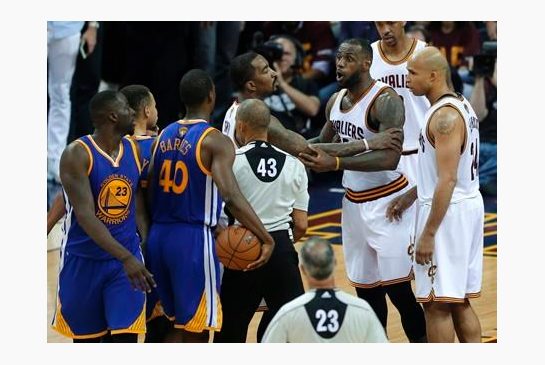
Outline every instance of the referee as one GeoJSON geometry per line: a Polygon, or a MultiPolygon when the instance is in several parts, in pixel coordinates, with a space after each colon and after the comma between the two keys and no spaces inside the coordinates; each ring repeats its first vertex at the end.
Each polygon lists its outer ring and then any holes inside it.
{"type": "Polygon", "coordinates": [[[373,310],[366,301],[346,293],[336,288],[333,274],[336,263],[333,250],[330,244],[324,239],[314,237],[305,242],[301,250],[302,269],[311,290],[288,303],[281,308],[271,322],[264,335],[263,342],[285,343],[334,342],[341,343],[388,342],[384,329],[373,310]]]}
{"type": "Polygon", "coordinates": [[[269,109],[263,101],[256,99],[247,99],[239,105],[236,116],[236,133],[243,146],[237,150],[233,170],[241,191],[275,241],[275,248],[269,261],[261,268],[249,271],[231,270],[225,267],[222,279],[220,299],[223,313],[222,330],[214,335],[214,342],[245,342],[249,324],[263,297],[269,309],[268,315],[263,317],[260,326],[263,330],[258,332],[258,341],[270,321],[282,305],[304,293],[304,289],[298,265],[298,256],[292,244],[303,237],[307,228],[307,212],[309,199],[307,175],[303,164],[296,158],[269,144],[267,131],[270,119],[269,109]]]}

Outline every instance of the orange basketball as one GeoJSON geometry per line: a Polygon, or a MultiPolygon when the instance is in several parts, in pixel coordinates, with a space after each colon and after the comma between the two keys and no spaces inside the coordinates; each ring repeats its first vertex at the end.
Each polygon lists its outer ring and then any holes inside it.
{"type": "Polygon", "coordinates": [[[216,247],[218,258],[225,267],[235,270],[242,270],[246,268],[248,264],[254,261],[260,256],[261,250],[261,244],[257,237],[249,230],[243,226],[233,225],[222,231],[218,236],[216,240],[216,247]]]}

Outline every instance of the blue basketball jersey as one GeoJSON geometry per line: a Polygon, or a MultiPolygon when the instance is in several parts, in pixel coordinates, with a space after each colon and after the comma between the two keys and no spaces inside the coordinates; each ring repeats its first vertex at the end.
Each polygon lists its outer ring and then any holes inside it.
{"type": "MultiPolygon", "coordinates": [[[[119,153],[115,161],[100,148],[90,134],[77,140],[88,152],[90,159],[88,174],[95,207],[95,215],[108,229],[114,238],[132,253],[139,252],[139,239],[137,235],[136,218],[135,212],[136,208],[135,197],[138,187],[141,167],[137,152],[135,143],[126,136],[121,140],[119,153]]],[[[61,243],[61,249],[66,253],[88,258],[103,260],[114,259],[111,255],[96,244],[85,232],[78,222],[72,206],[64,190],[67,217],[63,225],[64,236],[61,243]]]]}
{"type": "Polygon", "coordinates": [[[136,140],[139,146],[141,159],[142,172],[141,173],[141,186],[145,189],[147,186],[147,179],[148,173],[149,163],[151,159],[153,142],[154,142],[156,137],[148,136],[135,136],[135,140],[136,140]]]}
{"type": "Polygon", "coordinates": [[[221,199],[216,186],[212,179],[211,173],[203,164],[201,160],[201,144],[207,134],[216,130],[208,125],[204,120],[181,120],[171,124],[163,130],[159,137],[152,156],[153,162],[153,180],[148,183],[149,188],[153,189],[153,200],[151,208],[152,223],[183,223],[216,226],[219,217],[221,206],[221,199]]]}

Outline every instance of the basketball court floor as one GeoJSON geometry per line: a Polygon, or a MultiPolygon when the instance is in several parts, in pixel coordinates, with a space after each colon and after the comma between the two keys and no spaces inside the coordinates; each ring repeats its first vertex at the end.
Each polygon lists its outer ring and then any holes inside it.
{"type": "MultiPolygon", "coordinates": [[[[329,173],[312,182],[310,186],[309,227],[306,237],[296,244],[297,251],[308,236],[319,236],[329,240],[333,244],[338,263],[335,274],[336,283],[339,288],[355,295],[355,290],[350,286],[346,277],[342,248],[341,231],[341,200],[344,192],[340,184],[341,173],[329,173]]],[[[481,322],[483,342],[497,342],[497,210],[496,197],[485,197],[484,251],[483,278],[481,297],[471,301],[474,308],[481,322]]],[[[52,330],[50,326],[55,304],[59,254],[58,248],[60,235],[58,224],[48,237],[47,302],[47,341],[51,343],[72,342],[52,330]]],[[[408,342],[404,334],[398,312],[388,300],[389,310],[387,332],[390,341],[395,343],[408,342]]],[[[256,342],[256,330],[262,313],[256,313],[251,323],[248,335],[247,342],[256,342]]]]}

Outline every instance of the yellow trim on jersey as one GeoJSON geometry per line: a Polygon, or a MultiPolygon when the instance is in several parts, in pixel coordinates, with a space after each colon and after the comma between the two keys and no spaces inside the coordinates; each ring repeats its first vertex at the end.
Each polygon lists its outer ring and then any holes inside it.
{"type": "Polygon", "coordinates": [[[193,119],[189,120],[178,120],[177,123],[182,124],[195,124],[200,123],[202,122],[207,123],[207,121],[203,119],[193,119]]]}
{"type": "Polygon", "coordinates": [[[372,108],[376,100],[383,92],[385,90],[388,88],[394,89],[389,86],[384,86],[377,92],[371,101],[368,105],[368,107],[366,110],[364,123],[369,130],[375,133],[379,133],[380,131],[373,128],[368,124],[368,118],[369,112],[372,108]]]}
{"type": "Polygon", "coordinates": [[[217,308],[213,309],[217,311],[217,326],[207,326],[207,322],[208,312],[207,307],[206,292],[203,292],[199,305],[192,319],[185,324],[186,325],[175,324],[174,327],[186,330],[186,331],[198,333],[202,332],[205,330],[220,331],[222,324],[222,314],[221,303],[218,295],[214,294],[216,297],[217,308]]]}
{"type": "Polygon", "coordinates": [[[88,135],[89,139],[99,153],[109,160],[114,167],[119,167],[119,163],[123,155],[124,151],[124,149],[122,141],[120,141],[119,148],[119,152],[117,156],[115,161],[113,160],[111,156],[106,153],[100,148],[91,135],[88,135]]]}
{"type": "Polygon", "coordinates": [[[148,322],[154,319],[163,316],[167,317],[166,316],[163,309],[162,305],[160,301],[157,301],[157,302],[154,307],[152,312],[149,317],[146,318],[146,322],[148,322]]]}
{"type": "Polygon", "coordinates": [[[407,186],[408,182],[407,178],[403,174],[400,177],[386,185],[381,186],[376,188],[369,189],[361,192],[356,192],[351,190],[347,188],[345,195],[348,200],[355,203],[362,203],[371,201],[379,199],[401,190],[407,186]]]}
{"type": "Polygon", "coordinates": [[[150,164],[153,159],[154,161],[156,151],[159,145],[160,139],[162,135],[165,130],[162,130],[153,143],[156,144],[153,146],[152,153],[150,159],[150,164]]]}
{"type": "Polygon", "coordinates": [[[131,145],[132,151],[133,151],[133,155],[139,171],[139,174],[141,174],[143,169],[140,160],[140,153],[138,152],[139,150],[137,149],[135,141],[131,138],[127,137],[123,137],[126,138],[128,140],[131,145]]]}
{"type": "Polygon", "coordinates": [[[203,173],[207,175],[211,175],[213,173],[206,168],[202,162],[201,157],[201,146],[202,142],[207,135],[212,131],[216,131],[220,132],[218,130],[212,127],[209,127],[209,128],[205,130],[203,134],[200,137],[197,143],[196,152],[196,160],[199,167],[203,173]]]}
{"type": "Polygon", "coordinates": [[[74,334],[64,318],[61,311],[61,306],[60,302],[57,296],[57,306],[56,310],[54,324],[53,322],[52,328],[60,334],[70,338],[77,339],[87,339],[100,337],[106,334],[109,331],[105,330],[98,333],[83,335],[76,335],[74,334]]]}
{"type": "Polygon", "coordinates": [[[407,54],[401,59],[397,61],[393,61],[388,58],[384,52],[382,48],[382,40],[379,41],[378,46],[379,54],[383,61],[388,64],[393,65],[399,65],[407,61],[414,51],[418,42],[417,43],[417,39],[413,38],[413,43],[410,48],[407,54]]]}
{"type": "Polygon", "coordinates": [[[89,176],[93,166],[94,161],[92,153],[88,145],[81,140],[80,141],[79,139],[75,141],[77,142],[83,146],[85,148],[89,155],[90,161],[89,166],[87,171],[87,175],[89,176]]]}
{"type": "Polygon", "coordinates": [[[141,334],[146,333],[146,319],[145,314],[146,312],[145,307],[146,309],[145,301],[142,310],[140,314],[132,324],[127,328],[123,329],[111,330],[111,334],[113,335],[123,333],[132,333],[141,334]]]}

